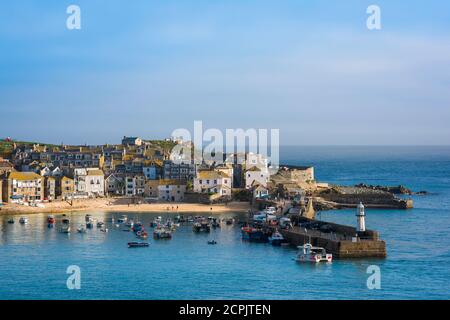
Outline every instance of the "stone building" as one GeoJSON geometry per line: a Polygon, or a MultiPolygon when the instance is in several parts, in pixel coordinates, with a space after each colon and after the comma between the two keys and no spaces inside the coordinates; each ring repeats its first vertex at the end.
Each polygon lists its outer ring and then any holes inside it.
{"type": "Polygon", "coordinates": [[[17,202],[21,201],[26,202],[38,202],[43,200],[44,196],[44,186],[43,177],[33,172],[10,172],[7,177],[3,180],[3,184],[2,193],[4,202],[17,202]]]}
{"type": "Polygon", "coordinates": [[[71,178],[66,176],[64,176],[56,180],[56,196],[59,197],[64,200],[68,199],[72,197],[74,193],[74,179],[71,178]]]}

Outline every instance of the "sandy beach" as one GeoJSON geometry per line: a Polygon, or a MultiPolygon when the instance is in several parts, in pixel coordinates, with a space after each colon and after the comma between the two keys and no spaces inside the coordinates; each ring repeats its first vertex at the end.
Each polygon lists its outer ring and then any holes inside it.
{"type": "Polygon", "coordinates": [[[42,204],[46,207],[32,207],[15,204],[8,204],[4,203],[0,208],[0,214],[21,214],[44,213],[50,213],[54,214],[66,212],[82,211],[133,212],[178,212],[185,213],[189,212],[196,213],[224,213],[228,212],[239,213],[245,213],[250,209],[250,205],[246,202],[231,202],[227,204],[220,204],[210,205],[191,203],[154,203],[136,204],[130,203],[130,199],[122,198],[104,198],[100,199],[84,199],[74,200],[71,206],[70,202],[60,201],[56,201],[42,204]]]}

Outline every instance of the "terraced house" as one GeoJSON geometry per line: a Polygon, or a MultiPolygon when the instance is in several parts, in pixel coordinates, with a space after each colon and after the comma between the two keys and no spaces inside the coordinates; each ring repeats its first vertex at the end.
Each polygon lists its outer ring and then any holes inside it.
{"type": "Polygon", "coordinates": [[[7,177],[3,180],[2,197],[4,202],[39,202],[43,200],[44,196],[44,186],[43,177],[33,172],[10,172],[7,177]]]}
{"type": "Polygon", "coordinates": [[[218,194],[222,196],[231,196],[231,191],[232,187],[231,182],[231,177],[224,172],[212,169],[213,170],[200,170],[198,173],[196,178],[194,178],[194,184],[193,186],[194,192],[201,193],[213,193],[218,194]]]}

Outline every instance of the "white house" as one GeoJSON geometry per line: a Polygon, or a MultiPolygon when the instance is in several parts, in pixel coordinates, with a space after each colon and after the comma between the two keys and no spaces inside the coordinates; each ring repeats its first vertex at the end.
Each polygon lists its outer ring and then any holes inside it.
{"type": "Polygon", "coordinates": [[[231,181],[231,177],[223,172],[214,170],[202,170],[198,172],[197,176],[194,180],[194,187],[193,185],[194,192],[201,193],[215,193],[219,194],[223,196],[231,196],[231,190],[232,186],[231,181]]]}
{"type": "Polygon", "coordinates": [[[245,171],[245,185],[246,189],[251,189],[254,182],[256,182],[260,185],[264,187],[267,187],[267,183],[268,183],[270,179],[270,175],[268,170],[263,168],[259,168],[255,166],[252,167],[245,171]]]}
{"type": "Polygon", "coordinates": [[[75,197],[93,197],[104,196],[105,187],[104,174],[102,170],[95,168],[78,168],[74,170],[75,197]]]}

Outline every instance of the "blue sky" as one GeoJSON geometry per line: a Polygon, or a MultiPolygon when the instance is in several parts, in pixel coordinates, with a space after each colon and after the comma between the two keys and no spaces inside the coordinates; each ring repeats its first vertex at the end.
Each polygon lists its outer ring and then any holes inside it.
{"type": "Polygon", "coordinates": [[[176,128],[192,129],[194,120],[202,120],[205,128],[279,128],[281,144],[335,145],[450,144],[450,3],[442,1],[316,1],[304,0],[288,1],[240,0],[179,1],[109,0],[38,1],[22,0],[3,3],[0,10],[0,136],[57,143],[116,143],[124,135],[136,135],[148,138],[165,138],[176,128]],[[366,27],[366,9],[371,3],[381,6],[382,30],[369,32],[366,27]],[[71,3],[81,7],[82,30],[66,30],[66,9],[71,3]]]}

